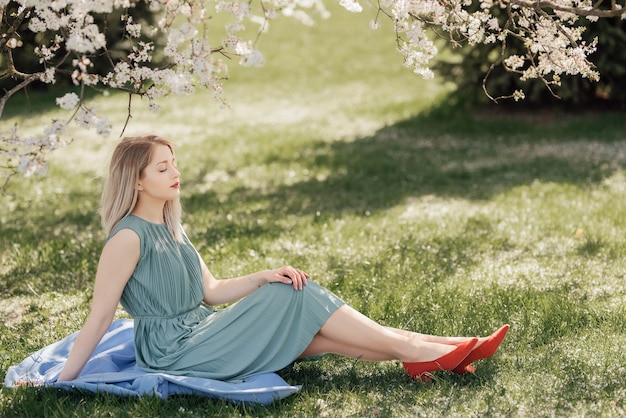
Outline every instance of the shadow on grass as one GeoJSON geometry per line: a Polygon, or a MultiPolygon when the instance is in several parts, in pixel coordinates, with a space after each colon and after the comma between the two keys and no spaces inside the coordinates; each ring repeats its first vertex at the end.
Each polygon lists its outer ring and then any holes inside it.
{"type": "MultiPolygon", "coordinates": [[[[621,114],[589,116],[582,119],[569,115],[556,115],[547,120],[519,119],[508,116],[473,117],[439,110],[382,129],[372,136],[350,141],[328,142],[321,140],[294,156],[277,150],[262,161],[268,164],[287,166],[296,160],[313,172],[328,172],[327,176],[310,178],[304,181],[282,186],[264,194],[254,189],[240,188],[232,191],[227,201],[220,203],[220,211],[237,213],[239,208],[261,207],[263,211],[276,215],[317,215],[337,217],[347,214],[361,215],[387,209],[401,203],[407,198],[431,195],[472,200],[483,200],[521,185],[530,184],[534,181],[564,183],[585,187],[595,184],[626,166],[623,149],[625,140],[626,120],[621,114]]],[[[203,192],[184,198],[186,212],[204,211],[213,204],[212,194],[203,192]]]]}
{"type": "MultiPolygon", "coordinates": [[[[585,187],[595,184],[616,171],[626,167],[626,159],[622,150],[625,144],[626,119],[623,115],[605,116],[592,123],[579,123],[576,119],[543,123],[503,118],[473,119],[469,117],[436,113],[432,115],[420,116],[380,130],[375,135],[350,142],[317,142],[310,152],[314,156],[306,163],[311,169],[331,172],[324,180],[313,179],[280,188],[267,197],[271,213],[298,214],[314,214],[318,212],[335,217],[347,214],[359,215],[387,209],[403,202],[406,198],[433,195],[444,198],[483,200],[521,185],[528,185],[535,181],[565,183],[585,187]]],[[[265,162],[289,164],[290,159],[277,154],[268,158],[265,162]]],[[[238,191],[233,201],[256,199],[245,191],[238,191]]]]}

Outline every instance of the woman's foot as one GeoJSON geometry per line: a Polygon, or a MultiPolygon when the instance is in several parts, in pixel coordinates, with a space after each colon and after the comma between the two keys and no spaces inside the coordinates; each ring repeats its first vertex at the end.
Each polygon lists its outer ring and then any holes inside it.
{"type": "Polygon", "coordinates": [[[470,372],[474,373],[475,369],[471,364],[471,363],[477,360],[492,357],[505,337],[509,328],[508,323],[496,331],[473,349],[466,358],[461,361],[454,369],[454,373],[463,374],[470,372]]]}
{"type": "Polygon", "coordinates": [[[428,379],[427,373],[443,370],[453,370],[468,356],[478,341],[478,338],[474,338],[466,342],[459,344],[454,350],[440,357],[435,360],[422,362],[403,362],[403,366],[410,377],[416,380],[419,379],[423,381],[428,379]]]}

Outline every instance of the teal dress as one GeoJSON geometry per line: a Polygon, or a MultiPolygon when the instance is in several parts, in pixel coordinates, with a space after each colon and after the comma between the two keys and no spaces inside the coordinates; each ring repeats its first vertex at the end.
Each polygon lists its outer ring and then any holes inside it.
{"type": "Polygon", "coordinates": [[[120,302],[124,308],[134,319],[136,361],[139,368],[145,370],[231,381],[244,379],[256,374],[280,370],[293,362],[306,348],[330,315],[344,303],[339,297],[310,280],[302,291],[294,290],[292,286],[279,283],[264,285],[250,295],[223,309],[215,310],[203,303],[203,281],[199,254],[185,235],[182,243],[175,240],[166,224],[154,224],[130,214],[120,221],[111,233],[109,239],[122,229],[130,229],[140,237],[140,259],[123,292],[120,302]]]}

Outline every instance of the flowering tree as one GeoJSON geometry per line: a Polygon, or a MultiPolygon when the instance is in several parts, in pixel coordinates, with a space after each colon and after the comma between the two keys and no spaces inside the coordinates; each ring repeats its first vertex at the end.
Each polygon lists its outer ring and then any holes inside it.
{"type": "MultiPolygon", "coordinates": [[[[282,16],[290,16],[312,25],[316,14],[323,16],[328,14],[321,0],[0,0],[0,80],[10,78],[16,81],[0,98],[0,120],[7,101],[15,94],[35,81],[52,84],[63,78],[80,87],[79,94],[71,92],[56,99],[56,103],[71,114],[67,119],[54,120],[37,135],[21,135],[18,125],[0,131],[0,169],[7,179],[18,172],[26,176],[45,172],[45,155],[65,145],[64,132],[71,122],[105,135],[111,130],[111,125],[84,97],[85,88],[120,90],[129,94],[129,118],[132,96],[146,97],[152,109],[158,110],[158,99],[167,94],[183,95],[192,93],[199,88],[209,90],[217,100],[222,100],[222,83],[228,72],[223,57],[236,58],[242,66],[255,66],[263,64],[263,56],[255,47],[257,36],[267,30],[269,21],[282,16]],[[18,48],[24,48],[26,32],[36,35],[34,50],[39,66],[36,71],[23,71],[15,58],[18,48]],[[107,39],[105,16],[120,11],[121,39],[107,39]],[[154,24],[143,22],[133,16],[133,10],[140,4],[149,6],[150,13],[157,17],[154,24]],[[93,62],[96,57],[105,57],[109,68],[95,72],[93,62]],[[257,35],[246,39],[242,34],[250,24],[257,28],[257,35]],[[230,16],[220,28],[214,18],[218,13],[230,16]],[[111,46],[123,40],[124,48],[116,49],[111,46]]],[[[597,39],[588,44],[581,39],[582,26],[576,24],[580,18],[593,19],[612,17],[626,18],[625,0],[594,0],[505,0],[376,0],[371,25],[375,30],[382,19],[389,18],[394,25],[397,48],[404,58],[404,64],[425,78],[431,78],[430,61],[437,53],[433,33],[455,45],[485,43],[500,43],[503,51],[498,64],[526,79],[539,78],[548,86],[559,84],[560,74],[572,74],[596,80],[600,77],[587,57],[596,49],[597,39]],[[523,40],[525,47],[524,55],[505,56],[506,42],[512,38],[523,40]],[[504,12],[507,18],[503,24],[496,18],[504,12]]],[[[362,12],[359,0],[338,0],[349,11],[362,12]]],[[[514,91],[509,97],[518,100],[523,98],[523,91],[514,91]]]]}

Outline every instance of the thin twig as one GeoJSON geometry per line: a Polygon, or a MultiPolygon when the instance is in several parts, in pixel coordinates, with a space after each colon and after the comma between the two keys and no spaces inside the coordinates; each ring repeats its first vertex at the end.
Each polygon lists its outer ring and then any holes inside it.
{"type": "Polygon", "coordinates": [[[497,104],[499,98],[495,98],[489,94],[489,93],[486,87],[486,83],[489,76],[494,69],[495,67],[495,63],[492,63],[489,69],[483,78],[482,83],[482,88],[486,96],[495,103],[497,104]]]}
{"type": "Polygon", "coordinates": [[[132,117],[131,110],[132,98],[133,94],[131,93],[129,93],[128,106],[128,112],[127,117],[121,132],[120,135],[121,138],[124,134],[126,128],[129,123],[129,122],[132,117]]]}

